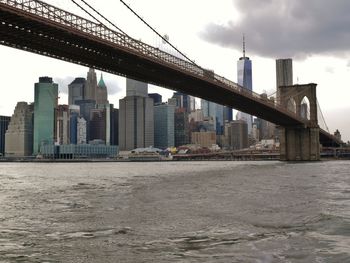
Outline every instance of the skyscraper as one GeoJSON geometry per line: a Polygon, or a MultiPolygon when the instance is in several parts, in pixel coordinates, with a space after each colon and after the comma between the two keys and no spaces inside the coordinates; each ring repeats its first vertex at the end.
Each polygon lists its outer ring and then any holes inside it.
{"type": "Polygon", "coordinates": [[[174,146],[175,144],[175,132],[174,125],[175,107],[174,105],[170,105],[163,103],[165,104],[159,104],[154,107],[154,141],[155,147],[163,149],[174,146]]]}
{"type": "Polygon", "coordinates": [[[97,80],[96,73],[94,69],[92,68],[90,68],[87,74],[87,76],[85,88],[85,100],[95,100],[96,102],[96,98],[97,80]]]}
{"type": "Polygon", "coordinates": [[[227,134],[224,135],[228,138],[227,139],[229,146],[232,150],[237,150],[245,148],[249,147],[248,146],[248,142],[247,123],[244,121],[240,120],[236,120],[226,124],[227,125],[226,132],[227,130],[227,134]]]}
{"type": "Polygon", "coordinates": [[[5,156],[28,156],[32,155],[33,149],[33,105],[30,105],[26,102],[18,102],[16,106],[7,130],[5,137],[5,156]]]}
{"type": "Polygon", "coordinates": [[[127,97],[132,96],[148,97],[148,87],[147,83],[127,78],[126,81],[126,95],[127,97]]]}
{"type": "Polygon", "coordinates": [[[286,59],[277,59],[276,62],[276,79],[277,99],[277,103],[279,103],[279,100],[280,96],[278,87],[281,86],[288,86],[293,85],[293,69],[292,60],[293,59],[290,58],[286,59]]]}
{"type": "Polygon", "coordinates": [[[5,116],[0,116],[0,156],[3,156],[5,151],[5,134],[7,130],[9,123],[11,119],[11,117],[5,116]]]}
{"type": "Polygon", "coordinates": [[[224,109],[225,107],[216,103],[201,99],[201,107],[203,112],[203,116],[206,117],[212,117],[215,121],[215,128],[214,126],[217,135],[219,135],[223,134],[223,128],[225,120],[224,116],[225,114],[224,109]]]}
{"type": "Polygon", "coordinates": [[[108,100],[107,86],[106,85],[103,79],[103,77],[102,72],[100,78],[100,79],[97,85],[96,94],[96,103],[101,105],[105,105],[109,103],[108,100]]]}
{"type": "Polygon", "coordinates": [[[154,110],[153,99],[148,96],[148,91],[147,84],[135,80],[127,79],[127,88],[126,92],[127,96],[119,101],[119,144],[120,150],[131,150],[137,148],[142,148],[152,146],[154,145],[154,110]]]}
{"type": "Polygon", "coordinates": [[[84,96],[85,92],[85,88],[86,82],[85,78],[75,78],[72,83],[71,82],[68,86],[68,104],[71,105],[76,104],[74,103],[78,100],[82,100],[86,97],[84,96]]]}
{"type": "Polygon", "coordinates": [[[58,84],[52,82],[52,78],[48,77],[40,77],[38,83],[35,83],[35,90],[34,113],[34,135],[33,154],[35,155],[40,152],[40,145],[45,144],[53,144],[55,140],[55,111],[57,107],[58,93],[58,84]]]}
{"type": "Polygon", "coordinates": [[[162,102],[162,95],[161,95],[157,93],[151,93],[147,95],[152,98],[154,101],[155,106],[157,104],[161,104],[162,102]]]}
{"type": "Polygon", "coordinates": [[[69,106],[67,105],[58,105],[56,112],[56,143],[61,144],[59,145],[65,144],[69,144],[70,142],[70,125],[69,106]]]}
{"type": "Polygon", "coordinates": [[[181,92],[174,92],[173,97],[171,97],[176,99],[176,107],[179,108],[184,108],[187,113],[190,113],[191,111],[191,96],[188,95],[181,92]]]}
{"type": "MultiPolygon", "coordinates": [[[[252,91],[252,63],[248,56],[246,58],[245,51],[245,40],[243,35],[243,57],[240,58],[237,62],[237,83],[250,91],[252,91]]],[[[246,113],[240,112],[238,112],[237,117],[239,120],[243,120],[247,123],[248,127],[248,134],[250,134],[251,133],[252,125],[253,120],[251,115],[246,113]]]]}

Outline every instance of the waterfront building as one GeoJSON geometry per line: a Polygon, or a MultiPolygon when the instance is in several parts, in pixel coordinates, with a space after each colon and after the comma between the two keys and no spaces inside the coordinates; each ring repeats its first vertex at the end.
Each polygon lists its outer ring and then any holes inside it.
{"type": "Polygon", "coordinates": [[[203,147],[207,147],[209,148],[216,144],[216,133],[212,131],[203,131],[199,132],[192,132],[191,135],[191,143],[194,144],[199,145],[203,147]]]}
{"type": "Polygon", "coordinates": [[[154,145],[154,102],[152,98],[148,97],[148,89],[147,84],[135,80],[127,79],[126,83],[127,87],[126,92],[127,96],[119,101],[119,144],[120,150],[131,150],[137,148],[145,148],[154,145]]]}
{"type": "Polygon", "coordinates": [[[67,105],[58,105],[56,112],[56,143],[59,144],[69,144],[70,142],[70,117],[69,106],[67,105]]]}
{"type": "Polygon", "coordinates": [[[19,157],[28,156],[32,155],[33,149],[33,104],[30,105],[26,102],[18,102],[16,106],[7,130],[5,134],[5,156],[15,156],[19,157]]]}
{"type": "Polygon", "coordinates": [[[77,120],[77,144],[86,144],[87,142],[87,121],[83,118],[85,117],[78,117],[77,120]]]}
{"type": "Polygon", "coordinates": [[[119,109],[114,108],[112,104],[111,105],[111,110],[110,127],[111,127],[110,132],[110,145],[119,145],[119,140],[118,136],[119,132],[119,109]]]}
{"type": "Polygon", "coordinates": [[[147,95],[152,98],[154,102],[154,105],[159,104],[163,103],[162,102],[162,95],[161,95],[157,93],[151,93],[147,95]]]}
{"type": "Polygon", "coordinates": [[[5,135],[8,128],[9,122],[10,124],[11,117],[5,116],[0,116],[0,156],[4,156],[5,150],[5,135]]]}
{"type": "Polygon", "coordinates": [[[241,120],[235,120],[237,121],[232,121],[226,124],[227,126],[225,129],[226,135],[225,133],[226,140],[228,144],[228,148],[235,150],[243,149],[248,147],[248,134],[247,130],[248,130],[247,124],[245,121],[241,120]]]}
{"type": "MultiPolygon", "coordinates": [[[[253,91],[252,82],[252,61],[248,58],[250,57],[246,57],[245,43],[244,36],[243,39],[243,55],[237,62],[237,82],[238,84],[246,89],[251,92],[253,91]]],[[[237,114],[237,120],[242,120],[246,122],[247,124],[248,130],[248,134],[251,134],[253,119],[252,115],[242,112],[239,111],[237,114]]]]}
{"type": "Polygon", "coordinates": [[[189,118],[190,122],[192,120],[195,122],[200,122],[204,120],[203,111],[202,109],[198,109],[194,111],[193,111],[189,114],[189,118]]]}
{"type": "Polygon", "coordinates": [[[76,145],[72,144],[66,145],[43,145],[41,149],[42,157],[48,159],[75,159],[108,158],[115,158],[118,154],[118,146],[112,146],[101,144],[95,143],[97,144],[80,144],[76,145]]]}
{"type": "Polygon", "coordinates": [[[77,105],[69,105],[69,124],[70,122],[69,129],[69,143],[72,144],[77,144],[77,132],[78,118],[80,115],[80,107],[77,105]]]}
{"type": "Polygon", "coordinates": [[[90,113],[92,109],[95,109],[96,105],[96,101],[94,100],[90,100],[90,99],[88,100],[77,100],[76,103],[80,108],[80,116],[83,117],[86,122],[86,137],[87,143],[90,139],[90,113]]]}
{"type": "Polygon", "coordinates": [[[175,144],[175,130],[174,126],[175,120],[174,121],[175,113],[175,105],[169,105],[164,103],[164,104],[155,105],[154,110],[154,146],[158,148],[164,149],[169,147],[173,147],[175,144]]]}
{"type": "Polygon", "coordinates": [[[90,132],[89,141],[96,140],[101,140],[105,142],[106,142],[106,115],[106,109],[92,109],[90,113],[90,132]]]}
{"type": "Polygon", "coordinates": [[[175,146],[177,147],[183,145],[189,144],[190,140],[188,114],[185,108],[179,108],[175,109],[175,116],[174,120],[175,124],[175,146]]]}
{"type": "Polygon", "coordinates": [[[33,154],[36,155],[40,152],[40,146],[44,144],[53,144],[55,140],[55,111],[57,107],[58,95],[58,84],[52,82],[52,78],[48,77],[40,77],[38,83],[35,83],[34,118],[34,135],[33,150],[33,154]]]}
{"type": "Polygon", "coordinates": [[[68,86],[68,104],[71,105],[77,104],[76,103],[76,101],[85,99],[85,95],[84,97],[85,91],[86,79],[84,78],[75,78],[68,86]]]}

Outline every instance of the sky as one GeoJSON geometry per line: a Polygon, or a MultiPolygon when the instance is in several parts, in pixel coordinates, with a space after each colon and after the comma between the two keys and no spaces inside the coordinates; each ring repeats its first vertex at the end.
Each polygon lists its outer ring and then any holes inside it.
{"type": "MultiPolygon", "coordinates": [[[[162,35],[168,34],[171,43],[202,67],[214,70],[218,74],[237,82],[237,61],[242,54],[242,34],[246,37],[246,54],[252,60],[253,70],[253,90],[258,93],[266,92],[271,93],[276,90],[275,59],[280,58],[293,58],[293,80],[295,84],[317,83],[317,97],[330,132],[340,129],[343,141],[350,140],[350,120],[347,116],[350,112],[349,98],[350,68],[350,15],[350,1],[346,0],[222,0],[218,1],[182,0],[173,1],[149,0],[124,0],[128,4],[162,35]]],[[[12,116],[17,101],[34,101],[34,84],[40,76],[50,76],[59,84],[61,105],[68,102],[67,85],[76,77],[86,77],[88,68],[7,47],[0,45],[0,70],[1,78],[0,115],[12,116]]],[[[118,0],[102,0],[96,1],[86,0],[130,36],[172,53],[171,48],[163,44],[161,40],[144,25],[118,0]]],[[[118,107],[120,99],[125,96],[125,78],[103,72],[109,95],[109,101],[118,107]]],[[[85,17],[87,16],[71,0],[46,0],[44,1],[85,17]]],[[[163,95],[163,101],[172,96],[173,91],[149,85],[149,92],[157,92],[163,95]]],[[[98,77],[102,74],[98,70],[98,77]]]]}

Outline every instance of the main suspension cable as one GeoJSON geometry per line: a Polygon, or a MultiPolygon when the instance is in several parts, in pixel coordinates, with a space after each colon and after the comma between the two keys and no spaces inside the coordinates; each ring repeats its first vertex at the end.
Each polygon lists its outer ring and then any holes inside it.
{"type": "MultiPolygon", "coordinates": [[[[121,32],[123,34],[127,36],[128,36],[127,34],[114,23],[107,18],[97,10],[84,0],[79,0],[82,2],[86,5],[92,10],[105,20],[111,25],[121,32]]],[[[74,0],[71,1],[75,2],[74,0]]]]}
{"type": "Polygon", "coordinates": [[[122,0],[119,1],[126,7],[138,18],[149,28],[157,35],[166,43],[168,44],[175,50],[190,62],[194,65],[200,68],[202,68],[194,62],[194,61],[189,58],[183,53],[173,45],[164,37],[159,33],[150,25],[139,15],[127,4],[122,0]]]}

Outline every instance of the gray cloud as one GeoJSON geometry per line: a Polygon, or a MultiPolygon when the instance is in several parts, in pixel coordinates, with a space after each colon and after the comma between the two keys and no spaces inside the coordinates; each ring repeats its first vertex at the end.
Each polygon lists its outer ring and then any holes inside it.
{"type": "Polygon", "coordinates": [[[342,55],[350,51],[350,32],[349,28],[350,22],[350,1],[346,0],[292,0],[233,0],[233,3],[237,8],[241,16],[238,22],[229,21],[226,25],[214,24],[208,24],[204,30],[200,34],[202,38],[210,42],[223,46],[237,49],[241,49],[242,43],[242,33],[246,35],[248,54],[254,54],[269,57],[303,57],[315,54],[330,54],[338,56],[342,55]]]}
{"type": "Polygon", "coordinates": [[[329,66],[325,68],[325,70],[328,74],[329,73],[333,74],[335,71],[336,70],[332,67],[329,67],[329,66]]]}

